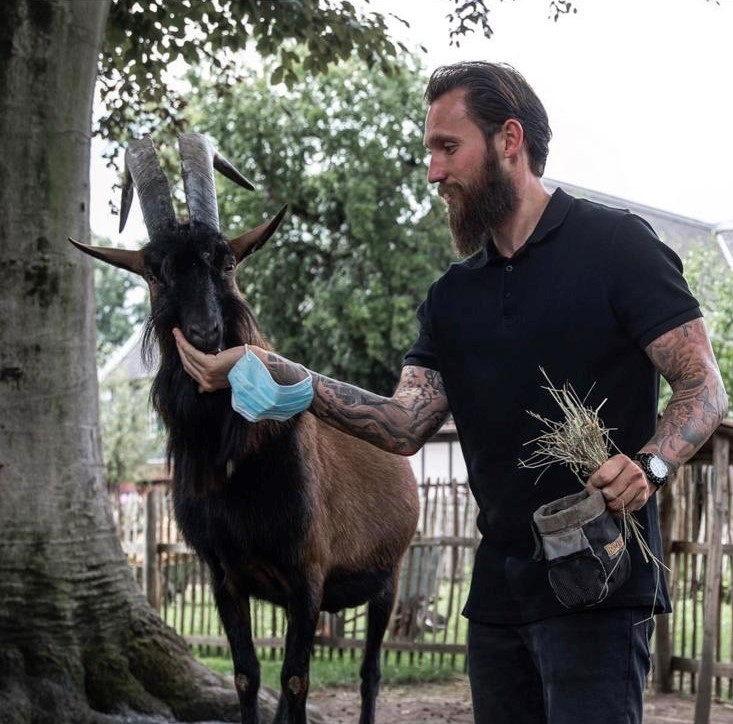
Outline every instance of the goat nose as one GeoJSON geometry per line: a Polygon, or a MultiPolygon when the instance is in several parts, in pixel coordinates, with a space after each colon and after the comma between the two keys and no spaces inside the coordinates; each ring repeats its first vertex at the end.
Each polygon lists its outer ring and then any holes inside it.
{"type": "Polygon", "coordinates": [[[218,322],[208,325],[201,323],[193,323],[188,326],[187,337],[191,343],[200,350],[206,352],[214,352],[218,350],[221,344],[221,328],[218,322]]]}

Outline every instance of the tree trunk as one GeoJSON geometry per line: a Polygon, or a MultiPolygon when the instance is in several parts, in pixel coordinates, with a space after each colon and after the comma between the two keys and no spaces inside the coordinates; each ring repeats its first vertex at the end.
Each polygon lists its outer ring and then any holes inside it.
{"type": "Polygon", "coordinates": [[[110,0],[1,0],[0,5],[0,397],[0,721],[6,724],[33,722],[71,723],[160,720],[237,719],[235,689],[192,659],[182,639],[162,623],[143,598],[131,574],[117,538],[105,490],[100,448],[94,340],[94,305],[90,262],[67,243],[66,236],[88,240],[89,170],[92,102],[99,50],[110,0]]]}

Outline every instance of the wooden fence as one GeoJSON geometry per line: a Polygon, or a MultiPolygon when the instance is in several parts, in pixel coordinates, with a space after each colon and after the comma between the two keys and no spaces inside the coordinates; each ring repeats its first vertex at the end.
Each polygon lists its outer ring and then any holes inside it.
{"type": "MultiPolygon", "coordinates": [[[[417,532],[402,563],[397,600],[384,644],[385,651],[399,660],[403,654],[428,656],[444,665],[461,670],[465,667],[466,624],[460,613],[467,594],[477,537],[475,530],[476,506],[465,482],[426,479],[419,487],[421,511],[417,532]]],[[[166,481],[138,486],[136,490],[113,496],[114,513],[123,547],[145,594],[164,620],[176,629],[202,655],[228,655],[226,637],[217,615],[209,587],[206,568],[189,550],[180,538],[172,518],[171,494],[166,481]]],[[[366,634],[366,606],[362,606],[336,614],[322,614],[316,638],[316,649],[322,653],[363,648],[366,634]]],[[[282,610],[263,602],[252,600],[253,637],[261,654],[279,655],[285,635],[285,616],[282,610]]]]}
{"type": "MultiPolygon", "coordinates": [[[[674,614],[657,617],[654,679],[660,691],[684,691],[698,694],[695,724],[706,723],[711,697],[733,699],[733,524],[731,519],[733,487],[729,482],[729,440],[733,435],[733,423],[724,423],[695,459],[685,467],[660,495],[661,523],[665,543],[666,575],[673,601],[674,614]]],[[[421,515],[417,533],[403,562],[397,603],[384,645],[388,656],[421,655],[458,669],[465,667],[465,622],[460,613],[466,597],[477,539],[475,527],[476,507],[465,480],[421,480],[420,485],[421,515]]],[[[204,655],[224,652],[227,645],[208,587],[206,571],[179,538],[172,518],[169,488],[163,483],[139,487],[139,492],[113,497],[121,540],[145,593],[164,619],[204,655]]],[[[363,648],[365,635],[365,606],[337,614],[323,614],[316,641],[321,653],[363,648]]],[[[281,650],[285,627],[284,613],[266,603],[252,602],[253,632],[260,652],[275,656],[281,650]]],[[[435,455],[437,446],[445,446],[446,473],[455,474],[456,433],[446,429],[432,441],[426,455],[435,455]]],[[[426,469],[423,459],[415,465],[418,472],[426,469]]]]}
{"type": "Polygon", "coordinates": [[[729,451],[733,430],[733,422],[725,421],[694,459],[680,470],[676,478],[662,492],[660,504],[661,522],[667,564],[669,569],[666,573],[673,604],[672,615],[657,617],[655,678],[658,689],[665,692],[684,691],[696,694],[695,724],[705,724],[709,719],[711,697],[733,699],[733,494],[729,451]]]}

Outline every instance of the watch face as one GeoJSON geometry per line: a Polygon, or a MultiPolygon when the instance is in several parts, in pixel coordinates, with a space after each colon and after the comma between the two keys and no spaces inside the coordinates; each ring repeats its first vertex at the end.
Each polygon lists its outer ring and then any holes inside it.
{"type": "Polygon", "coordinates": [[[658,478],[662,479],[666,477],[668,473],[668,468],[666,464],[663,460],[656,456],[652,455],[649,459],[648,463],[651,473],[658,478]]]}

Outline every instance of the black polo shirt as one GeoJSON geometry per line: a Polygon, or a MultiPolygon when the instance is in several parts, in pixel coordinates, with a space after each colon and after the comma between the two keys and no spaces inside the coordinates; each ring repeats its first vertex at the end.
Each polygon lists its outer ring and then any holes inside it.
{"type": "MultiPolygon", "coordinates": [[[[453,265],[432,285],[417,314],[422,328],[404,363],[440,371],[467,464],[470,486],[480,508],[478,523],[482,538],[477,554],[470,593],[464,612],[469,619],[492,623],[521,623],[567,612],[551,593],[545,566],[532,560],[534,544],[530,526],[532,512],[541,505],[582,489],[579,481],[565,466],[553,465],[537,480],[537,470],[520,469],[518,463],[534,451],[529,443],[545,430],[527,411],[558,421],[562,413],[544,388],[541,366],[557,388],[567,381],[594,408],[606,400],[599,415],[619,450],[632,456],[651,438],[656,426],[659,376],[643,349],[662,334],[701,315],[698,304],[686,286],[679,257],[658,239],[647,223],[632,213],[573,198],[558,188],[526,244],[510,259],[500,256],[492,243],[471,257],[453,265]]],[[[630,580],[602,606],[651,606],[656,596],[656,611],[669,611],[668,593],[654,566],[643,561],[635,541],[629,545],[633,568],[630,580]]],[[[637,515],[655,555],[661,558],[657,505],[654,496],[637,515]]]]}

